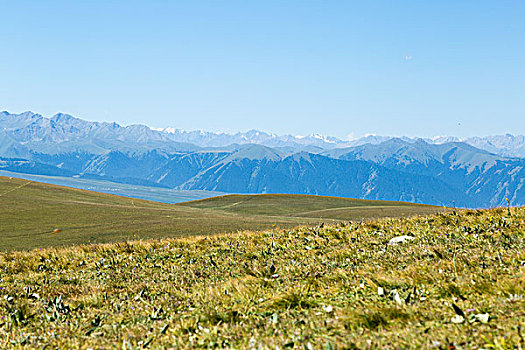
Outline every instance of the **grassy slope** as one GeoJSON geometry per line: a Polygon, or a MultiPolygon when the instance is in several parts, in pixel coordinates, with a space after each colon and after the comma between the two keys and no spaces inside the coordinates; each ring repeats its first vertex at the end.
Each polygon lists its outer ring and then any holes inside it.
{"type": "MultiPolygon", "coordinates": [[[[230,210],[218,210],[180,205],[172,205],[104,194],[33,182],[25,180],[0,177],[0,250],[70,245],[90,242],[95,243],[111,242],[141,238],[156,238],[218,233],[249,229],[254,230],[266,229],[275,225],[281,227],[293,227],[299,224],[318,223],[320,215],[312,214],[307,217],[298,217],[284,216],[289,212],[261,214],[255,210],[236,211],[230,210]],[[56,229],[63,230],[55,235],[51,233],[56,229]]],[[[274,203],[276,208],[290,208],[291,201],[296,203],[294,207],[304,209],[316,209],[343,201],[347,206],[349,201],[335,198],[304,196],[284,196],[274,203]]],[[[382,209],[374,210],[374,206],[368,206],[366,210],[344,217],[357,219],[368,216],[384,216],[382,209]]],[[[420,213],[438,210],[434,207],[412,206],[420,213]]],[[[260,207],[266,210],[271,204],[270,200],[260,207]]],[[[393,216],[401,214],[393,212],[393,216]]],[[[230,197],[221,197],[225,200],[230,197]]]]}
{"type": "Polygon", "coordinates": [[[216,211],[229,212],[241,214],[276,216],[323,218],[349,220],[365,217],[398,216],[413,214],[425,214],[434,213],[439,209],[434,206],[391,201],[377,201],[324,196],[293,195],[279,194],[262,194],[258,195],[228,195],[182,203],[178,205],[196,208],[211,209],[216,211]],[[381,215],[387,211],[388,215],[381,215]]]}
{"type": "Polygon", "coordinates": [[[214,212],[191,208],[110,195],[27,181],[0,177],[0,250],[13,249],[22,249],[93,242],[105,242],[143,238],[155,238],[226,232],[247,229],[263,229],[276,225],[288,227],[296,225],[303,220],[292,218],[269,218],[228,213],[214,212]],[[55,235],[51,233],[57,228],[63,231],[55,235]]]}
{"type": "Polygon", "coordinates": [[[525,209],[514,208],[450,213],[407,219],[384,219],[368,222],[243,233],[205,237],[86,246],[0,254],[1,293],[6,296],[0,300],[0,348],[18,348],[24,344],[31,348],[117,348],[121,349],[152,348],[241,348],[258,347],[275,349],[296,348],[362,348],[521,349],[525,347],[525,209]],[[416,239],[396,246],[388,245],[389,238],[405,234],[414,235],[416,239]],[[460,324],[451,321],[463,312],[466,318],[460,324]],[[488,314],[488,324],[484,322],[484,314],[488,314]],[[377,294],[380,287],[385,295],[377,294]]]}

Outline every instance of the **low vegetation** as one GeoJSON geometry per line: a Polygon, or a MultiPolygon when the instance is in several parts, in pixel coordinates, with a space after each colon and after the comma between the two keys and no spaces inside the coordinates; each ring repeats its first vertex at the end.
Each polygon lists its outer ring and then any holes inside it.
{"type": "Polygon", "coordinates": [[[0,254],[0,348],[116,348],[120,349],[165,348],[374,349],[378,348],[493,349],[524,349],[525,344],[525,211],[522,207],[477,211],[450,211],[431,216],[355,222],[337,222],[333,224],[208,236],[76,246],[0,254]],[[390,239],[405,235],[411,237],[397,244],[389,244],[390,239]]]}
{"type": "Polygon", "coordinates": [[[141,239],[206,235],[247,230],[262,230],[274,227],[290,228],[303,224],[314,225],[325,219],[359,220],[363,218],[410,215],[434,212],[444,209],[436,207],[395,202],[365,201],[332,197],[286,195],[282,196],[228,196],[178,205],[153,202],[51,185],[14,178],[0,177],[0,251],[63,246],[90,243],[103,243],[141,239]],[[232,205],[241,201],[236,197],[242,197],[242,204],[232,205]],[[329,211],[318,210],[331,207],[329,211]]]}
{"type": "Polygon", "coordinates": [[[297,195],[281,194],[260,194],[256,195],[230,195],[214,197],[205,199],[180,203],[181,206],[247,215],[261,215],[272,217],[317,218],[324,219],[349,220],[388,217],[408,216],[435,213],[441,209],[435,206],[394,201],[365,200],[326,196],[297,195]]]}

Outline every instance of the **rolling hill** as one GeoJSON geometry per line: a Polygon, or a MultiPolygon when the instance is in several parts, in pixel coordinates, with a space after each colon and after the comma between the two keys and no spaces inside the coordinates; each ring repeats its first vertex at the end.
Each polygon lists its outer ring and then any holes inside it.
{"type": "Polygon", "coordinates": [[[386,216],[398,217],[408,215],[435,213],[438,209],[434,206],[415,204],[404,202],[351,199],[347,198],[322,196],[275,194],[261,194],[257,195],[229,195],[213,197],[205,199],[179,203],[179,205],[188,207],[206,209],[222,212],[228,212],[247,215],[263,215],[271,217],[277,216],[332,219],[350,220],[358,218],[370,218],[386,216]]]}
{"type": "Polygon", "coordinates": [[[310,196],[244,196],[245,199],[253,198],[251,206],[246,204],[234,209],[231,202],[236,197],[229,196],[182,204],[174,205],[93,192],[46,184],[16,178],[0,177],[0,250],[39,248],[53,246],[110,242],[138,239],[174,237],[193,235],[205,235],[246,230],[260,230],[275,226],[284,227],[318,223],[322,219],[359,220],[363,218],[393,216],[435,212],[442,209],[435,207],[396,203],[391,205],[393,210],[384,211],[385,202],[375,203],[371,201],[365,206],[359,201],[347,199],[310,196]],[[334,215],[314,212],[325,209],[338,209],[344,210],[352,206],[361,210],[334,215]],[[309,211],[313,213],[305,215],[309,211]]]}

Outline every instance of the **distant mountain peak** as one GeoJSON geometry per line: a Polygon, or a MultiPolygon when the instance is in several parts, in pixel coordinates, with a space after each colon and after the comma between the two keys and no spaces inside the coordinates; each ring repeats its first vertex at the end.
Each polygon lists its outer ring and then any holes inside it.
{"type": "Polygon", "coordinates": [[[56,121],[69,120],[81,120],[81,119],[74,117],[68,114],[62,113],[58,113],[49,119],[56,121]]]}
{"type": "Polygon", "coordinates": [[[122,126],[115,122],[89,122],[66,113],[58,113],[49,119],[31,111],[27,111],[19,114],[12,114],[3,110],[0,115],[0,129],[7,130],[19,130],[19,138],[12,135],[15,139],[19,139],[25,133],[27,139],[35,130],[31,131],[26,129],[33,123],[37,123],[39,127],[33,126],[32,129],[39,128],[42,135],[53,135],[54,142],[73,140],[77,137],[113,138],[116,134],[121,134],[117,137],[120,141],[161,142],[170,142],[190,144],[200,147],[229,147],[233,145],[256,144],[269,147],[298,151],[305,150],[312,152],[320,153],[324,150],[340,149],[368,144],[377,145],[389,140],[393,144],[414,143],[443,144],[455,142],[461,142],[500,156],[525,158],[525,135],[517,135],[507,134],[482,137],[461,138],[452,136],[438,136],[430,138],[398,137],[368,134],[363,137],[350,140],[343,140],[336,137],[315,133],[307,135],[279,135],[254,129],[243,132],[230,133],[222,132],[211,132],[202,130],[188,131],[171,127],[163,128],[156,128],[140,125],[122,126]],[[46,132],[41,128],[50,128],[46,132]]]}
{"type": "Polygon", "coordinates": [[[20,113],[19,116],[24,117],[30,117],[32,116],[43,117],[39,114],[35,113],[31,111],[27,111],[20,113]]]}
{"type": "Polygon", "coordinates": [[[222,132],[186,131],[179,129],[154,129],[141,124],[122,126],[115,122],[89,122],[61,112],[48,119],[32,112],[16,114],[0,113],[0,156],[7,160],[0,162],[0,168],[20,172],[67,176],[92,176],[128,183],[166,186],[183,189],[219,190],[227,192],[250,193],[268,192],[281,193],[305,193],[349,196],[361,198],[407,200],[438,204],[450,204],[451,199],[466,206],[489,206],[505,204],[506,197],[516,204],[525,204],[525,159],[515,158],[520,156],[525,158],[525,136],[508,134],[460,140],[454,137],[440,137],[430,139],[371,135],[358,139],[344,141],[340,139],[315,133],[306,136],[276,135],[255,129],[231,134],[222,132]],[[12,160],[24,158],[22,162],[12,160]]]}

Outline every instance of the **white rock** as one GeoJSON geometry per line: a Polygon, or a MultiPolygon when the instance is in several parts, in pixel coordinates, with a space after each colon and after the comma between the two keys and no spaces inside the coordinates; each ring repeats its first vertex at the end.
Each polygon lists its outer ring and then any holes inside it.
{"type": "Polygon", "coordinates": [[[403,302],[400,297],[399,294],[395,288],[393,291],[392,290],[394,300],[398,305],[402,305],[403,303],[403,302]]]}
{"type": "Polygon", "coordinates": [[[398,236],[393,238],[389,240],[388,244],[393,245],[398,245],[396,244],[402,243],[408,240],[414,240],[415,238],[416,237],[405,235],[401,236],[398,236]]]}
{"type": "Polygon", "coordinates": [[[464,322],[464,317],[460,315],[455,315],[457,316],[452,317],[451,321],[454,323],[459,324],[464,322]]]}
{"type": "Polygon", "coordinates": [[[434,341],[436,340],[432,341],[432,346],[436,348],[442,348],[442,343],[438,341],[434,341]]]}
{"type": "Polygon", "coordinates": [[[488,313],[484,313],[486,314],[476,314],[475,317],[479,322],[484,323],[488,323],[489,319],[490,318],[488,313]]]}

